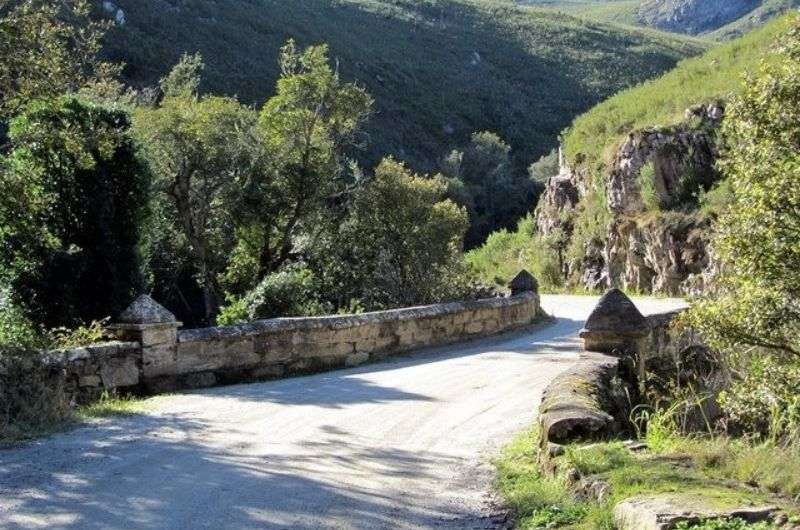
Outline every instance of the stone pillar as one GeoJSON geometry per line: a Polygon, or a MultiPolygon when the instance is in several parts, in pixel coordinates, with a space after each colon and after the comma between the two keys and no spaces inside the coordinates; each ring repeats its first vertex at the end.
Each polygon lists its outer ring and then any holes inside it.
{"type": "Polygon", "coordinates": [[[526,270],[522,269],[510,283],[509,286],[512,296],[518,295],[523,293],[532,292],[538,294],[538,282],[533,275],[526,270]]]}
{"type": "Polygon", "coordinates": [[[140,342],[142,351],[141,379],[150,391],[156,392],[172,390],[176,387],[177,363],[177,330],[183,324],[177,321],[174,315],[147,295],[141,295],[120,315],[116,323],[108,327],[115,332],[120,340],[140,342]]]}
{"type": "Polygon", "coordinates": [[[641,340],[648,335],[649,329],[648,322],[631,300],[620,289],[612,289],[603,296],[587,320],[579,335],[584,340],[584,348],[589,351],[613,354],[620,356],[628,354],[637,353],[641,340]]]}

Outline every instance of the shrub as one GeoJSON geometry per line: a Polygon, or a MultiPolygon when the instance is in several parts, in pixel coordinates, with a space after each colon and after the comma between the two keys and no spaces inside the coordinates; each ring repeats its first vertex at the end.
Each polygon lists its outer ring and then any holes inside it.
{"type": "Polygon", "coordinates": [[[331,312],[331,308],[319,299],[319,283],[311,271],[305,265],[297,264],[285,268],[264,278],[257,287],[241,298],[230,298],[227,306],[223,308],[218,318],[218,324],[227,325],[261,319],[280,317],[320,315],[331,312]]]}
{"type": "Polygon", "coordinates": [[[797,385],[800,362],[800,310],[800,244],[800,188],[796,185],[800,174],[800,156],[796,148],[800,125],[800,18],[791,17],[792,28],[779,39],[778,53],[764,62],[758,76],[748,80],[742,95],[732,100],[722,131],[728,146],[720,166],[730,182],[734,202],[718,219],[713,245],[724,268],[716,279],[716,291],[700,300],[681,318],[682,323],[697,330],[712,347],[721,351],[739,380],[727,395],[724,405],[734,421],[744,428],[775,436],[789,435],[797,425],[797,402],[782,382],[797,385]]]}

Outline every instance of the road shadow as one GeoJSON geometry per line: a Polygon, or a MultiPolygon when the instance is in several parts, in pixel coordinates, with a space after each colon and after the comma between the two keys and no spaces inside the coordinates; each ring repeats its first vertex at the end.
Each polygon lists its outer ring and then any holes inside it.
{"type": "MultiPolygon", "coordinates": [[[[359,482],[359,477],[413,477],[420,480],[432,479],[434,467],[456,465],[459,460],[444,454],[371,447],[332,425],[325,428],[322,438],[304,441],[298,454],[277,454],[240,443],[248,433],[230,431],[231,446],[210,445],[210,424],[180,415],[129,418],[88,427],[15,450],[0,453],[0,528],[105,529],[290,528],[294,529],[339,528],[394,528],[397,520],[428,521],[437,517],[420,497],[427,492],[388,493],[370,481],[359,482]]],[[[466,517],[474,515],[467,509],[457,515],[466,517]]]]}

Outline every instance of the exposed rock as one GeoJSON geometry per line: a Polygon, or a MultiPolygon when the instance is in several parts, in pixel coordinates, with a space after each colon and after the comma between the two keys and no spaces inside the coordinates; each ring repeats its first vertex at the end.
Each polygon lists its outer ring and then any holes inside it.
{"type": "Polygon", "coordinates": [[[640,179],[643,168],[648,164],[652,164],[651,184],[659,207],[668,208],[678,203],[693,190],[687,186],[700,184],[707,187],[719,178],[714,164],[718,155],[712,132],[719,124],[724,112],[720,105],[705,105],[692,108],[687,112],[700,117],[706,125],[702,127],[684,125],[668,129],[648,129],[632,132],[620,148],[606,176],[605,185],[608,206],[613,213],[631,215],[645,211],[645,205],[640,179]]]}
{"type": "Polygon", "coordinates": [[[637,16],[641,23],[661,29],[673,32],[692,34],[697,34],[715,30],[746,15],[755,9],[761,4],[763,0],[645,0],[638,9],[637,16]]]}
{"type": "Polygon", "coordinates": [[[615,433],[619,429],[613,414],[615,408],[610,399],[612,380],[618,373],[619,360],[613,357],[602,355],[593,355],[585,358],[579,364],[560,375],[545,389],[539,413],[540,431],[543,447],[548,443],[563,443],[580,440],[605,438],[615,433]]]}
{"type": "Polygon", "coordinates": [[[560,172],[548,180],[536,210],[536,220],[538,232],[547,236],[557,229],[564,227],[568,232],[572,229],[569,223],[569,215],[576,207],[583,193],[581,186],[582,178],[567,165],[561,151],[559,151],[559,160],[560,172]]]}
{"type": "Polygon", "coordinates": [[[118,317],[117,322],[124,324],[154,324],[177,323],[176,319],[174,315],[146,294],[142,294],[118,317]]]}
{"type": "Polygon", "coordinates": [[[547,445],[547,453],[550,458],[554,458],[565,454],[565,447],[562,445],[550,442],[547,445]]]}
{"type": "Polygon", "coordinates": [[[620,530],[671,530],[680,522],[698,523],[705,520],[722,518],[726,519],[739,518],[750,523],[772,520],[778,511],[775,506],[745,507],[724,510],[714,507],[713,501],[697,495],[664,494],[660,495],[635,497],[623,501],[616,505],[614,512],[616,527],[620,530]]]}
{"type": "Polygon", "coordinates": [[[603,296],[596,307],[590,315],[580,333],[580,337],[584,340],[584,346],[587,351],[610,353],[630,351],[632,347],[638,340],[647,335],[649,331],[647,321],[632,301],[620,289],[612,289],[603,296]]]}
{"type": "MultiPolygon", "coordinates": [[[[646,293],[655,292],[673,295],[681,295],[708,287],[712,261],[709,250],[710,221],[699,215],[686,213],[686,207],[696,201],[697,192],[711,188],[720,177],[715,165],[718,155],[716,133],[724,114],[724,108],[719,102],[694,106],[686,110],[686,122],[672,127],[650,128],[632,132],[619,148],[603,177],[605,199],[611,218],[603,238],[593,237],[584,242],[583,257],[564,264],[564,274],[569,280],[592,290],[619,287],[646,293]]],[[[544,236],[561,229],[568,238],[573,236],[574,218],[587,192],[589,179],[585,167],[570,168],[562,159],[560,173],[549,180],[536,211],[537,231],[544,236]]]]}
{"type": "Polygon", "coordinates": [[[676,212],[641,222],[622,217],[610,226],[604,253],[604,270],[600,278],[607,279],[611,285],[641,292],[656,292],[672,295],[684,295],[691,285],[706,285],[706,272],[711,262],[708,249],[708,239],[710,232],[709,221],[676,212]]]}

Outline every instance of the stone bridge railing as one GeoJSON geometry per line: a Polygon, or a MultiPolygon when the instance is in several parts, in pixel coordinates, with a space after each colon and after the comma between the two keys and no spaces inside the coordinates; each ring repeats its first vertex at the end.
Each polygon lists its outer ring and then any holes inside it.
{"type": "Polygon", "coordinates": [[[51,358],[65,369],[67,390],[76,402],[87,402],[97,398],[102,392],[120,390],[143,394],[267,379],[353,366],[420,348],[447,344],[503,332],[530,324],[543,315],[534,279],[528,275],[527,281],[518,281],[512,285],[513,296],[351,315],[263,320],[241,325],[182,330],[174,316],[146,295],[139,297],[111,328],[121,341],[51,353],[51,358]]]}

